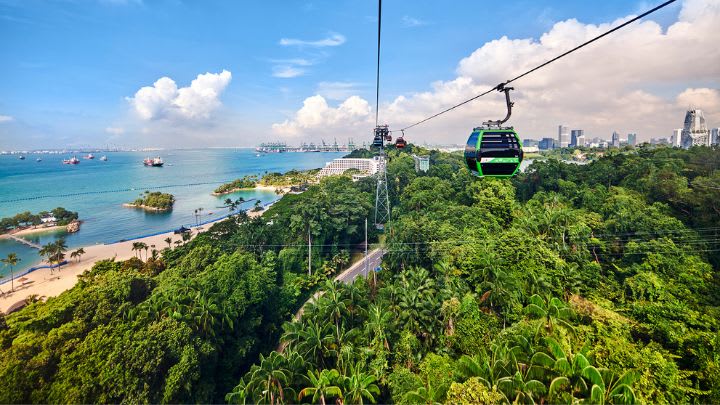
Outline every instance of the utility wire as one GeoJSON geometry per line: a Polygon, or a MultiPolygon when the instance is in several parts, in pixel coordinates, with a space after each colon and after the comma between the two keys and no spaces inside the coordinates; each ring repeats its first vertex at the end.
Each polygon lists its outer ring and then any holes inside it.
{"type": "Polygon", "coordinates": [[[566,56],[604,37],[637,21],[673,3],[678,0],[669,0],[661,4],[612,29],[581,44],[572,49],[525,72],[480,94],[415,123],[401,129],[404,131],[414,127],[430,120],[446,113],[497,90],[500,91],[507,85],[528,75],[566,56]]]}
{"type": "Polygon", "coordinates": [[[379,121],[379,101],[380,79],[380,63],[381,29],[382,1],[382,0],[378,0],[378,19],[377,52],[377,60],[376,83],[376,116],[375,125],[377,128],[379,121]]]}

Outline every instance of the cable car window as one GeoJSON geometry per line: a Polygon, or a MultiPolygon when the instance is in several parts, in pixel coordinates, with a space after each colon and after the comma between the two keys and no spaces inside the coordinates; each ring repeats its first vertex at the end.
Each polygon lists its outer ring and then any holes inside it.
{"type": "Polygon", "coordinates": [[[465,156],[467,164],[470,170],[477,171],[477,160],[476,162],[477,154],[477,150],[476,148],[479,135],[479,132],[473,132],[468,140],[465,150],[465,156]]]}

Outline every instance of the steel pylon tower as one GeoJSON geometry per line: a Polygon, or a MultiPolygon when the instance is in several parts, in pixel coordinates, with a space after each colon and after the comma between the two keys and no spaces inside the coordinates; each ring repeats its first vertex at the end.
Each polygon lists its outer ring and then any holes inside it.
{"type": "Polygon", "coordinates": [[[375,224],[378,229],[382,229],[390,218],[390,205],[387,184],[386,159],[384,151],[382,149],[378,159],[378,171],[376,175],[377,179],[375,207],[375,224]]]}

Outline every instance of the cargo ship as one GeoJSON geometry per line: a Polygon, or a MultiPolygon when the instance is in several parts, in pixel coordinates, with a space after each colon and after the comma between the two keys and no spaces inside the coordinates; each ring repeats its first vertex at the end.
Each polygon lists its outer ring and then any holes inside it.
{"type": "Polygon", "coordinates": [[[143,162],[145,166],[152,167],[162,167],[164,163],[162,159],[159,157],[151,158],[147,157],[143,162]]]}

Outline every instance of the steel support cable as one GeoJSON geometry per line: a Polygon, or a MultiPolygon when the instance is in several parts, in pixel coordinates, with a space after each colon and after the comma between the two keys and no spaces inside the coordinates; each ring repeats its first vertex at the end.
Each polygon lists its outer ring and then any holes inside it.
{"type": "Polygon", "coordinates": [[[379,123],[379,101],[380,79],[380,64],[381,30],[382,2],[382,0],[378,0],[378,14],[377,47],[377,59],[376,82],[376,115],[375,126],[377,127],[379,123]]]}
{"type": "Polygon", "coordinates": [[[635,22],[677,1],[678,0],[669,0],[635,17],[616,27],[609,30],[604,33],[589,40],[527,71],[482,93],[453,106],[413,124],[402,128],[402,131],[407,130],[437,117],[475,100],[497,90],[502,90],[505,86],[522,78],[578,50],[635,22]]]}

